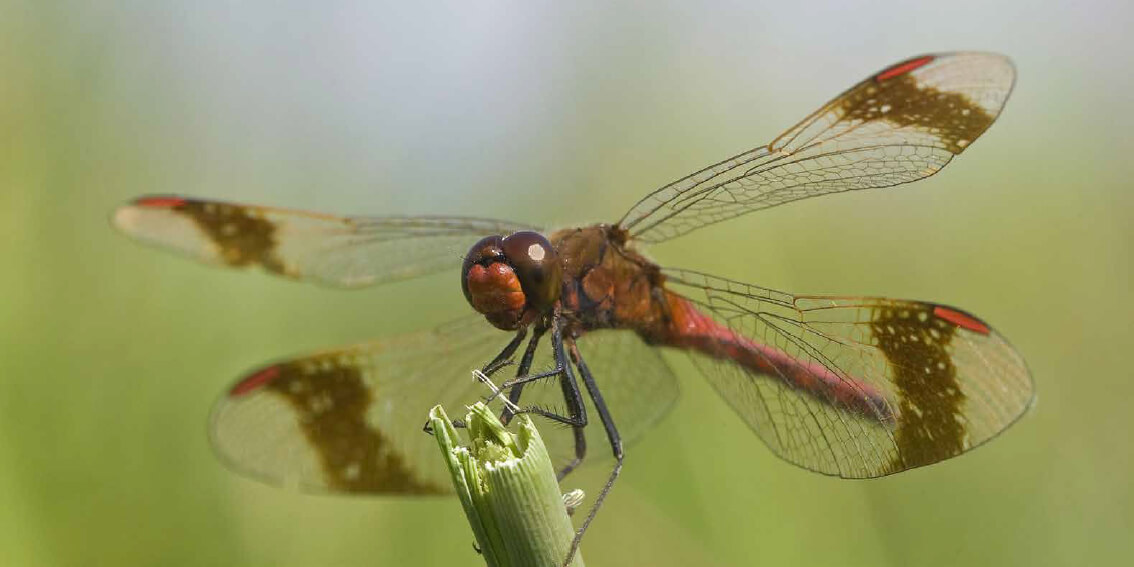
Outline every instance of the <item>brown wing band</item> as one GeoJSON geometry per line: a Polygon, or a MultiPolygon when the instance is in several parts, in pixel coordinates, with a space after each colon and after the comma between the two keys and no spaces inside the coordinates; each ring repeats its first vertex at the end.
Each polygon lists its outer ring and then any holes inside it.
{"type": "Polygon", "coordinates": [[[897,306],[877,309],[871,324],[873,335],[891,367],[899,400],[899,415],[895,435],[898,451],[890,473],[932,463],[957,455],[965,450],[966,429],[961,406],[965,398],[957,379],[955,366],[947,349],[958,327],[949,321],[935,316],[932,304],[897,306]]]}
{"type": "Polygon", "coordinates": [[[328,485],[335,490],[361,492],[411,494],[438,494],[446,492],[443,488],[419,478],[401,455],[395,452],[389,439],[367,419],[367,413],[373,401],[372,391],[364,384],[362,371],[357,365],[337,354],[328,354],[268,367],[255,373],[235,386],[231,395],[239,396],[261,387],[277,393],[289,402],[296,414],[296,418],[306,438],[318,453],[328,485]]]}
{"type": "Polygon", "coordinates": [[[920,85],[913,74],[888,75],[885,80],[864,82],[835,102],[840,106],[841,121],[864,122],[883,120],[900,127],[913,126],[940,138],[941,142],[950,153],[959,154],[991,125],[995,118],[964,94],[939,90],[929,86],[920,85]]]}
{"type": "Polygon", "coordinates": [[[219,247],[221,259],[229,266],[242,267],[254,264],[261,265],[270,272],[285,275],[292,275],[275,254],[276,242],[275,236],[276,226],[266,219],[251,214],[250,209],[238,205],[181,199],[176,203],[169,203],[171,210],[188,217],[219,247]]]}

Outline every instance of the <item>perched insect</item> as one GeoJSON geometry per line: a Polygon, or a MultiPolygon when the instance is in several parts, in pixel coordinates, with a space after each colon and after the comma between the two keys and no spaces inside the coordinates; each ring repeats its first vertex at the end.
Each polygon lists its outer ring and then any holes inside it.
{"type": "Polygon", "coordinates": [[[659,354],[661,346],[686,351],[725,400],[778,456],[810,470],[846,478],[878,477],[954,457],[989,440],[1024,414],[1033,398],[1032,380],[1020,355],[984,321],[960,309],[928,302],[867,297],[800,296],[685,270],[663,268],[646,258],[637,245],[664,241],[743,214],[818,195],[902,184],[933,175],[980,136],[996,119],[1012,89],[1016,73],[1007,57],[982,52],[919,56],[888,67],[857,84],[766,145],[717,163],[648,194],[617,222],[541,232],[524,224],[460,217],[345,217],[168,196],[142,197],[116,211],[114,224],[128,235],[228,267],[260,266],[270,273],[342,287],[360,287],[457,268],[456,258],[471,242],[460,272],[461,289],[477,314],[429,331],[314,354],[264,366],[240,379],[219,401],[210,424],[215,449],[232,468],[269,482],[316,490],[406,494],[447,492],[447,473],[420,425],[430,406],[471,401],[478,396],[469,369],[496,373],[520,356],[513,377],[501,385],[521,409],[570,426],[550,442],[562,458],[561,479],[582,461],[587,451],[587,425],[596,413],[617,463],[578,532],[577,543],[621,469],[624,445],[667,412],[678,395],[676,380],[659,354]],[[558,388],[528,388],[524,386],[545,380],[558,388]],[[507,343],[498,330],[513,333],[507,343]]]}

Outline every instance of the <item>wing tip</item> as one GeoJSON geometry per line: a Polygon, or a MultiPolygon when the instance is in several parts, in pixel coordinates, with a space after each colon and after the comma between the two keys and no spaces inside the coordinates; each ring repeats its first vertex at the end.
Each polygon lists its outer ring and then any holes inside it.
{"type": "Polygon", "coordinates": [[[1009,94],[1015,84],[1017,73],[1016,65],[1012,58],[1001,53],[986,51],[954,51],[950,52],[931,53],[914,56],[894,64],[875,74],[872,78],[877,84],[914,71],[935,62],[939,62],[944,65],[951,61],[955,62],[979,60],[985,65],[995,63],[1003,67],[1001,75],[1007,78],[1007,90],[1009,94]]]}

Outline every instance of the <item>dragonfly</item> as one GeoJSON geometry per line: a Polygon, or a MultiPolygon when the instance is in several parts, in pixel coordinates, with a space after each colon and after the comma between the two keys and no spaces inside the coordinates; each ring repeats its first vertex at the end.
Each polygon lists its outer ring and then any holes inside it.
{"type": "Polygon", "coordinates": [[[209,422],[212,445],[229,468],[266,482],[311,491],[406,495],[449,493],[448,473],[420,424],[430,406],[459,404],[485,394],[468,375],[475,368],[490,376],[506,369],[504,422],[526,412],[564,425],[549,442],[564,477],[582,462],[602,434],[615,464],[575,538],[571,554],[622,470],[625,447],[669,412],[680,392],[662,350],[683,351],[735,412],[778,457],[808,470],[844,478],[875,478],[946,460],[982,445],[1019,419],[1032,404],[1034,387],[1024,359],[989,323],[962,309],[934,302],[873,297],[798,295],[684,269],[663,267],[647,257],[643,248],[749,213],[826,194],[901,185],[931,176],[968,148],[997,119],[1015,83],[1015,69],[1009,58],[993,53],[954,52],[918,56],[884,68],[845,91],[770,142],[697,171],[649,193],[615,222],[550,230],[522,223],[455,216],[342,216],[176,196],[143,196],[117,209],[112,223],[130,237],[228,268],[258,268],[281,277],[353,289],[459,269],[461,291],[474,312],[435,328],[276,361],[242,375],[218,400],[209,422]],[[597,418],[603,431],[586,427],[597,418]]]}

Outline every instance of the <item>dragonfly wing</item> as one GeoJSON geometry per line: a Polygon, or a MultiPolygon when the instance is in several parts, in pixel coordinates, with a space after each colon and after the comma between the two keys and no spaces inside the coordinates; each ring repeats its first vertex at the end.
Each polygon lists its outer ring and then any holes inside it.
{"type": "Polygon", "coordinates": [[[340,287],[360,287],[415,277],[458,266],[469,245],[484,236],[530,229],[527,225],[494,220],[458,217],[382,217],[336,216],[294,210],[174,197],[152,196],[140,198],[119,208],[113,216],[113,224],[124,233],[136,239],[180,252],[207,263],[239,268],[258,266],[273,274],[340,287]]]}
{"type": "Polygon", "coordinates": [[[714,387],[776,454],[791,462],[817,472],[849,478],[878,477],[950,458],[984,443],[1018,419],[1032,403],[1034,392],[1028,368],[1013,347],[986,323],[958,309],[931,303],[880,298],[797,296],[688,271],[667,270],[667,283],[727,330],[730,337],[740,337],[759,360],[742,365],[734,344],[705,349],[694,360],[714,387]]]}
{"type": "Polygon", "coordinates": [[[634,206],[619,223],[634,238],[647,242],[663,241],[716,222],[793,201],[843,191],[899,185],[933,175],[964,150],[996,120],[1013,87],[1016,72],[1009,58],[990,53],[948,53],[922,56],[892,65],[849,89],[768,144],[717,163],[651,193],[634,206]]]}
{"type": "Polygon", "coordinates": [[[269,483],[306,491],[405,494],[441,493],[450,491],[449,474],[437,452],[436,440],[422,430],[430,408],[439,403],[452,413],[463,414],[464,406],[489,392],[473,379],[471,371],[481,367],[501,350],[510,338],[475,315],[426,331],[323,352],[269,364],[242,377],[215,405],[210,425],[212,445],[225,463],[234,470],[269,483]]]}

